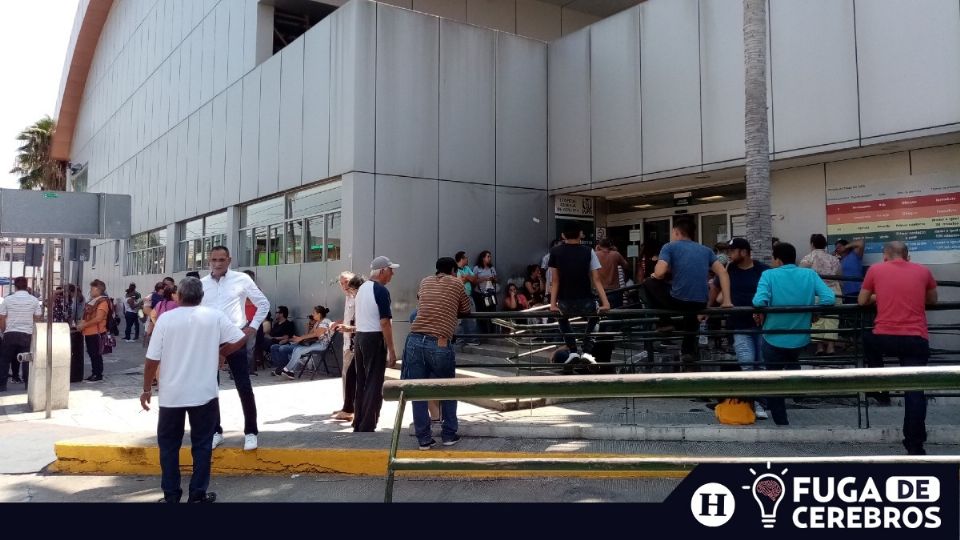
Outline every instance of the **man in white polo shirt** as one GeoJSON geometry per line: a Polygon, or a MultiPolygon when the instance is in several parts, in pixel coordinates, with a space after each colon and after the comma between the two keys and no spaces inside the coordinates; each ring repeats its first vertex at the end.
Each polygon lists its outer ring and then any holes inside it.
{"type": "MultiPolygon", "coordinates": [[[[203,305],[223,312],[244,333],[251,339],[256,335],[257,329],[269,313],[270,303],[263,293],[246,273],[230,270],[231,258],[228,248],[221,246],[211,248],[208,258],[210,273],[201,280],[204,292],[203,305]],[[248,322],[245,312],[245,304],[248,297],[257,309],[252,321],[248,322]]],[[[228,356],[227,361],[240,399],[244,417],[244,450],[249,451],[255,450],[258,446],[257,407],[250,379],[249,360],[245,347],[228,356]]],[[[218,425],[213,444],[214,449],[223,441],[222,427],[218,425]]]]}
{"type": "Polygon", "coordinates": [[[386,286],[392,279],[395,270],[399,265],[391,262],[388,257],[380,256],[371,261],[371,280],[363,284],[358,291],[355,303],[355,313],[356,327],[355,341],[356,389],[353,426],[355,432],[372,432],[376,430],[382,403],[382,390],[386,367],[395,367],[397,359],[393,338],[391,304],[390,294],[386,286]]]}
{"type": "Polygon", "coordinates": [[[204,293],[203,286],[197,278],[186,278],[178,285],[179,308],[163,313],[153,331],[145,362],[143,389],[140,399],[143,409],[149,410],[153,381],[161,364],[163,368],[159,374],[159,414],[157,434],[162,474],[161,484],[165,502],[178,503],[183,495],[180,485],[179,454],[183,438],[185,417],[189,416],[193,467],[187,502],[215,502],[216,494],[206,492],[209,485],[213,437],[219,421],[218,382],[219,356],[226,356],[244,347],[246,336],[222,311],[200,306],[204,293]]]}
{"type": "Polygon", "coordinates": [[[0,346],[0,392],[6,391],[9,366],[13,365],[12,381],[28,383],[28,365],[22,364],[22,380],[20,376],[21,364],[17,360],[18,353],[30,352],[34,324],[42,315],[42,304],[27,291],[29,281],[24,277],[17,277],[14,281],[15,292],[0,303],[0,329],[3,333],[3,342],[0,346]]]}

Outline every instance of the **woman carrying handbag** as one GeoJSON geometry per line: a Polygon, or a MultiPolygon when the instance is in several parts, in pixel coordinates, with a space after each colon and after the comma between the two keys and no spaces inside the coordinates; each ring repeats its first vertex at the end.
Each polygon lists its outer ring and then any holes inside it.
{"type": "MultiPolygon", "coordinates": [[[[492,252],[485,250],[478,255],[474,269],[478,282],[473,291],[477,311],[484,312],[495,312],[498,304],[497,298],[498,284],[497,272],[492,263],[492,252]]],[[[488,319],[479,319],[478,324],[482,333],[492,333],[492,325],[488,319]]]]}
{"type": "Polygon", "coordinates": [[[77,328],[84,335],[85,346],[91,361],[93,374],[84,381],[89,382],[98,382],[103,380],[103,353],[105,345],[109,345],[108,340],[115,339],[107,330],[107,323],[112,314],[112,300],[105,296],[105,284],[96,278],[90,284],[90,300],[84,305],[83,316],[82,320],[78,323],[77,328]]]}

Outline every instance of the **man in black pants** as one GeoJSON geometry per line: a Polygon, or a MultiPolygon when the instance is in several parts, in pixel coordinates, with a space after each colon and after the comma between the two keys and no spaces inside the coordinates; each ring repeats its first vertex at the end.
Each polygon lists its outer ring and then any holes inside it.
{"type": "Polygon", "coordinates": [[[371,265],[371,280],[364,283],[358,291],[355,303],[355,313],[356,327],[355,342],[356,388],[353,425],[355,432],[372,432],[376,430],[382,403],[382,390],[386,367],[395,367],[397,359],[393,337],[392,326],[391,298],[386,286],[392,279],[395,269],[400,266],[391,262],[389,258],[381,256],[374,259],[371,265]]]}
{"type": "Polygon", "coordinates": [[[7,391],[8,366],[14,366],[13,381],[26,383],[28,378],[28,366],[17,361],[17,354],[30,351],[34,324],[42,315],[42,306],[36,298],[27,292],[28,282],[25,277],[17,277],[14,281],[15,293],[7,297],[0,305],[0,329],[3,333],[3,341],[0,347],[0,391],[7,391]],[[20,377],[21,365],[23,366],[23,378],[20,377]]]}
{"type": "MultiPolygon", "coordinates": [[[[692,240],[696,233],[695,223],[689,218],[682,217],[674,220],[672,232],[672,241],[663,247],[651,279],[645,280],[642,291],[649,308],[680,311],[684,313],[680,330],[684,333],[681,348],[681,357],[685,371],[697,371],[697,339],[696,332],[698,327],[697,312],[705,308],[709,298],[708,276],[711,269],[719,281],[722,297],[721,307],[733,307],[731,301],[729,277],[725,268],[711,249],[692,240]],[[668,274],[672,274],[672,280],[668,281],[668,274]]],[[[669,329],[669,317],[661,317],[661,330],[669,329]]]]}
{"type": "Polygon", "coordinates": [[[581,244],[582,228],[578,221],[569,220],[562,233],[563,243],[551,249],[548,265],[552,273],[550,310],[563,314],[558,320],[559,328],[570,353],[565,362],[564,372],[570,374],[576,364],[593,365],[597,363],[592,353],[595,342],[593,335],[599,323],[598,313],[611,309],[599,275],[601,265],[595,252],[587,246],[581,244]],[[570,323],[570,317],[587,316],[587,324],[583,342],[582,353],[578,350],[576,338],[570,323]],[[600,299],[600,307],[591,288],[595,289],[600,299]]]}
{"type": "MultiPolygon", "coordinates": [[[[231,257],[227,248],[223,246],[216,246],[211,249],[208,257],[210,273],[201,280],[203,287],[203,305],[222,311],[251,340],[257,329],[269,313],[270,303],[261,291],[247,274],[230,270],[231,257]],[[257,309],[252,321],[248,322],[245,313],[245,302],[249,298],[257,309]]],[[[242,406],[244,418],[244,450],[249,451],[255,450],[258,446],[257,409],[250,379],[249,360],[245,347],[228,356],[227,360],[242,406]]],[[[214,449],[223,441],[222,426],[218,426],[213,442],[214,449]]]]}

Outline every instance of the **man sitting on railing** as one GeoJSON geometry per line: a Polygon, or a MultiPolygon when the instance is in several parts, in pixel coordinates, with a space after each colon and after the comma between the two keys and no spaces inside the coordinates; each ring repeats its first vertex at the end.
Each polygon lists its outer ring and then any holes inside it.
{"type": "MultiPolygon", "coordinates": [[[[864,335],[864,350],[867,367],[883,367],[883,356],[896,356],[902,366],[926,366],[929,358],[929,342],[925,306],[937,303],[937,286],[931,272],[926,267],[910,262],[908,248],[903,242],[896,241],[885,244],[883,254],[884,263],[869,267],[857,300],[863,306],[877,303],[877,313],[873,331],[864,335]]],[[[903,426],[905,448],[910,455],[926,455],[923,445],[926,439],[925,419],[926,415],[926,401],[923,391],[906,391],[904,395],[905,416],[903,426]]],[[[889,404],[890,397],[885,392],[876,395],[879,402],[889,404]]]]}
{"type": "MultiPolygon", "coordinates": [[[[712,250],[692,240],[696,232],[696,226],[690,218],[677,218],[674,222],[671,242],[663,246],[652,277],[643,282],[645,301],[649,308],[675,310],[684,312],[681,329],[684,333],[681,348],[681,353],[685,371],[699,371],[694,363],[697,359],[697,339],[696,332],[698,327],[697,312],[705,308],[708,301],[708,277],[711,269],[719,281],[722,297],[722,307],[731,307],[730,284],[727,272],[712,250]],[[672,273],[672,280],[668,281],[667,275],[672,273]]],[[[669,317],[661,317],[660,330],[665,331],[673,329],[669,326],[669,317]]]]}
{"type": "MultiPolygon", "coordinates": [[[[795,306],[834,305],[836,301],[835,295],[814,270],[796,266],[796,249],[791,244],[782,242],[773,247],[773,267],[761,275],[753,302],[754,307],[795,306]]],[[[776,330],[810,330],[812,317],[810,312],[770,314],[757,319],[763,320],[764,340],[762,347],[762,358],[768,370],[800,370],[799,356],[811,341],[809,333],[777,334],[776,330]]],[[[775,423],[781,425],[789,425],[784,397],[768,397],[767,402],[775,423]]]]}
{"type": "Polygon", "coordinates": [[[559,327],[570,353],[567,359],[565,371],[577,364],[595,365],[596,361],[592,353],[595,342],[593,335],[599,323],[598,312],[605,312],[611,308],[599,276],[600,264],[594,251],[588,247],[581,244],[582,228],[578,221],[570,220],[564,228],[562,235],[565,242],[551,250],[549,264],[552,275],[550,309],[561,313],[559,327]],[[582,354],[578,352],[577,343],[570,324],[570,317],[587,316],[587,321],[582,354]],[[600,299],[600,307],[591,289],[592,285],[600,299]]]}

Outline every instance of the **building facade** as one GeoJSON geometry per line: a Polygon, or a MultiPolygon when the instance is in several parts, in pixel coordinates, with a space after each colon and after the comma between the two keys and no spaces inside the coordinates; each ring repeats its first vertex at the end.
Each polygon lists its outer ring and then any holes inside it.
{"type": "MultiPolygon", "coordinates": [[[[132,194],[134,237],[97,244],[83,276],[103,278],[115,293],[134,281],[146,290],[161,277],[205,268],[209,246],[228,244],[238,268],[251,268],[270,299],[304,317],[312,305],[342,306],[336,278],[343,269],[365,272],[374,255],[387,255],[402,265],[391,287],[399,320],[415,307],[416,286],[440,255],[491,250],[500,275],[518,277],[543,255],[559,220],[582,219],[596,235],[608,235],[630,256],[644,240],[663,240],[676,215],[696,216],[704,244],[727,239],[744,229],[742,0],[398,0],[387,3],[292,0],[82,0],[64,74],[58,113],[57,156],[82,167],[72,180],[80,190],[132,194]]],[[[769,94],[774,234],[805,251],[810,233],[871,240],[871,252],[891,233],[913,241],[917,260],[930,262],[939,277],[954,277],[960,257],[960,207],[949,196],[960,193],[960,5],[954,0],[769,0],[769,94]]]]}

